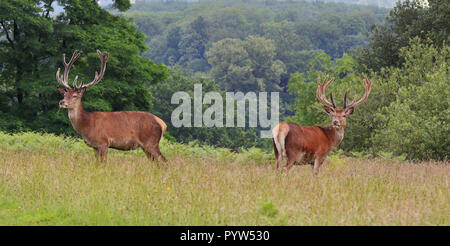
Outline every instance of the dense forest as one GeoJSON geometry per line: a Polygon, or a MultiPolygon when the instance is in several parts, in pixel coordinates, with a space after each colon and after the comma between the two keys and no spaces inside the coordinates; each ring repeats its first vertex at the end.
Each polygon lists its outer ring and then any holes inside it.
{"type": "Polygon", "coordinates": [[[170,103],[171,96],[178,90],[192,93],[194,84],[201,83],[204,91],[216,91],[223,94],[227,91],[256,91],[281,92],[280,118],[303,125],[328,124],[330,120],[315,97],[317,77],[329,74],[337,79],[330,87],[336,98],[343,99],[344,92],[349,89],[351,97],[363,93],[362,78],[367,75],[374,83],[370,97],[348,120],[346,135],[340,147],[345,153],[357,156],[395,155],[410,159],[447,159],[450,152],[450,98],[449,79],[450,3],[445,0],[429,0],[426,6],[422,1],[406,0],[389,9],[367,5],[349,4],[333,1],[268,1],[246,0],[216,1],[159,1],[155,2],[137,1],[132,6],[129,0],[117,0],[106,6],[100,6],[93,0],[55,1],[6,0],[0,2],[0,130],[9,132],[26,131],[42,131],[75,136],[66,112],[58,109],[59,96],[56,87],[55,72],[60,65],[62,53],[71,54],[75,48],[84,52],[72,72],[90,80],[99,65],[95,49],[110,52],[110,59],[105,77],[98,85],[89,90],[83,100],[86,110],[91,111],[143,110],[154,113],[169,124],[167,138],[173,141],[190,142],[226,147],[236,150],[255,146],[269,148],[271,144],[270,139],[259,139],[258,129],[247,127],[218,128],[214,127],[176,128],[170,125],[171,112],[178,106],[170,103]]]}
{"type": "Polygon", "coordinates": [[[173,4],[161,3],[148,4],[138,2],[126,13],[126,17],[132,17],[136,25],[147,37],[146,42],[150,49],[143,55],[154,61],[184,70],[185,74],[203,77],[203,73],[209,73],[210,77],[227,89],[235,90],[276,89],[279,83],[285,87],[291,73],[307,71],[309,62],[322,51],[334,58],[340,57],[351,49],[365,45],[368,40],[366,34],[373,24],[382,23],[387,13],[387,9],[357,5],[347,5],[340,3],[333,3],[298,1],[279,2],[275,1],[211,1],[188,4],[182,2],[173,4]],[[231,81],[235,74],[244,71],[248,81],[231,81]],[[236,65],[234,73],[229,71],[222,75],[223,66],[236,65]],[[266,88],[256,88],[257,80],[262,80],[266,88]],[[250,88],[242,88],[245,83],[250,88]]]}

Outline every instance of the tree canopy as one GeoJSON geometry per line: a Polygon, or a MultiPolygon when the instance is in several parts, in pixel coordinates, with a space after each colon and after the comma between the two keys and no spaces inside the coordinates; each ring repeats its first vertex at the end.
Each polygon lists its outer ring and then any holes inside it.
{"type": "Polygon", "coordinates": [[[364,33],[369,31],[372,24],[380,23],[387,13],[386,9],[369,6],[354,5],[348,6],[341,3],[326,3],[319,1],[243,1],[234,0],[230,1],[201,1],[193,3],[179,2],[138,2],[126,13],[147,36],[146,41],[150,48],[144,55],[150,59],[182,70],[186,76],[207,77],[220,83],[222,89],[240,90],[245,91],[259,89],[274,91],[284,91],[291,73],[308,71],[308,62],[323,50],[334,59],[341,56],[350,49],[360,46],[365,46],[368,40],[364,33]],[[231,53],[239,56],[233,59],[231,53]]]}

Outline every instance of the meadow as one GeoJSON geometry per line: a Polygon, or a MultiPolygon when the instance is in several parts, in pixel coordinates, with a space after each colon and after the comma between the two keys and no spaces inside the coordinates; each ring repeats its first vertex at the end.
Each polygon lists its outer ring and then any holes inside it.
{"type": "Polygon", "coordinates": [[[335,153],[328,157],[318,176],[314,176],[309,165],[296,166],[288,173],[276,170],[272,153],[254,148],[236,153],[223,149],[191,144],[185,145],[162,140],[161,151],[169,160],[165,165],[149,161],[141,150],[123,152],[110,150],[107,164],[96,162],[92,150],[79,139],[61,137],[49,134],[28,133],[8,134],[0,132],[0,225],[254,225],[450,225],[450,166],[447,161],[431,161],[418,163],[382,158],[365,159],[348,157],[335,153]]]}

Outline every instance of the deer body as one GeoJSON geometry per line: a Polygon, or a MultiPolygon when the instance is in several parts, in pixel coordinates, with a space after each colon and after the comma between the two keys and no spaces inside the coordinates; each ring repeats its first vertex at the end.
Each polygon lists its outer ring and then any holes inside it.
{"type": "Polygon", "coordinates": [[[344,133],[346,124],[346,118],[352,114],[355,107],[365,101],[370,93],[371,82],[365,78],[364,83],[366,90],[364,96],[357,103],[355,99],[348,105],[346,103],[347,91],[344,97],[344,107],[340,109],[336,107],[330,92],[331,104],[324,95],[324,91],[334,79],[327,81],[328,75],[323,83],[320,83],[320,77],[318,81],[319,86],[317,92],[317,96],[321,102],[325,104],[325,111],[332,116],[332,122],[328,127],[314,126],[300,126],[294,123],[284,122],[277,125],[272,131],[273,144],[277,168],[279,168],[283,157],[287,159],[285,168],[288,170],[292,167],[294,163],[305,163],[314,164],[313,169],[315,174],[318,174],[319,168],[330,151],[337,147],[344,137],[344,133]]]}
{"type": "Polygon", "coordinates": [[[344,130],[336,130],[330,126],[326,127],[314,126],[299,126],[298,124],[287,122],[282,122],[274,128],[272,132],[275,155],[277,162],[277,169],[280,165],[282,156],[287,158],[287,168],[291,168],[294,163],[302,163],[315,164],[316,161],[321,164],[329,152],[338,146],[344,136],[344,130]],[[280,131],[280,128],[285,130],[280,131]]]}
{"type": "Polygon", "coordinates": [[[126,111],[112,112],[86,112],[83,108],[81,99],[87,88],[98,82],[102,77],[105,67],[107,58],[107,54],[102,54],[98,52],[102,62],[102,72],[100,76],[96,75],[95,82],[83,87],[83,84],[77,87],[75,78],[74,89],[70,88],[67,83],[68,72],[72,63],[78,58],[79,54],[75,51],[69,64],[65,63],[66,69],[64,77],[58,77],[59,69],[57,75],[58,80],[65,88],[58,88],[59,92],[64,95],[64,99],[60,101],[60,107],[68,109],[68,116],[74,129],[80,134],[87,145],[93,148],[97,158],[101,158],[105,162],[108,148],[112,148],[122,150],[132,150],[141,147],[147,155],[148,158],[166,160],[159,150],[159,142],[167,128],[166,124],[159,118],[152,114],[145,112],[126,111]]]}
{"type": "Polygon", "coordinates": [[[166,129],[166,126],[162,120],[152,114],[145,112],[124,111],[118,112],[87,112],[82,109],[77,111],[69,110],[69,118],[74,128],[83,138],[86,144],[91,147],[97,149],[101,149],[104,147],[122,150],[133,150],[139,147],[144,149],[148,146],[158,145],[158,143],[166,129]]]}

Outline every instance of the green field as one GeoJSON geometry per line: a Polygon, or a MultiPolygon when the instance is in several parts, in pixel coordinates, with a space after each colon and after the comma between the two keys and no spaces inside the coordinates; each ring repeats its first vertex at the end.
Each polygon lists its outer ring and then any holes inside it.
{"type": "Polygon", "coordinates": [[[288,174],[275,169],[272,153],[266,153],[258,149],[251,149],[238,154],[222,149],[170,143],[164,140],[160,149],[169,159],[166,166],[148,161],[141,150],[128,152],[110,151],[108,164],[95,162],[92,150],[79,140],[59,137],[47,134],[26,133],[13,135],[0,133],[0,225],[450,225],[450,165],[446,162],[433,162],[413,163],[382,159],[360,159],[345,157],[335,154],[328,158],[317,177],[312,175],[311,166],[296,166],[288,174]]]}

